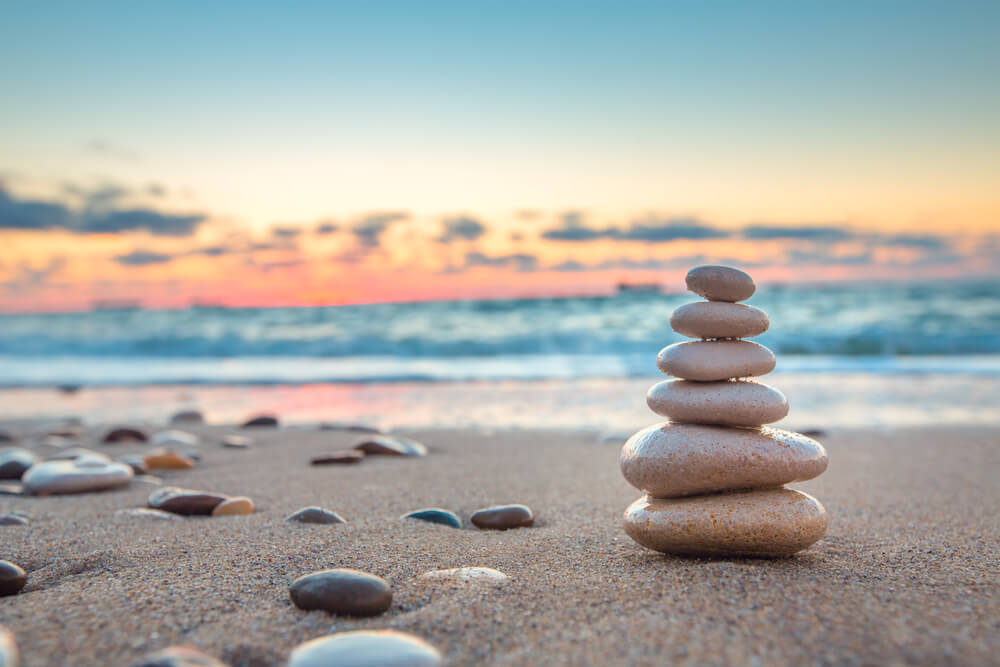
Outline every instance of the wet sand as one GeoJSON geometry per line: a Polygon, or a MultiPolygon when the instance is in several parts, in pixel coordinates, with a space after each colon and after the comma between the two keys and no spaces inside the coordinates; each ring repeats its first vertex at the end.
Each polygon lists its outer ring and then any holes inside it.
{"type": "MultiPolygon", "coordinates": [[[[592,432],[450,430],[409,432],[432,448],[427,458],[373,458],[353,466],[311,467],[309,457],[353,443],[357,435],[304,428],[243,430],[257,441],[249,451],[221,448],[217,436],[235,430],[215,426],[186,429],[210,435],[201,446],[204,458],[194,470],[162,474],[166,483],[253,497],[259,511],[250,517],[195,518],[170,522],[114,515],[117,509],[143,506],[153,486],[136,483],[124,491],[44,498],[0,496],[0,512],[20,511],[32,517],[28,526],[0,526],[0,556],[27,568],[30,582],[19,595],[0,599],[0,623],[15,631],[25,665],[127,665],[155,649],[188,642],[232,665],[281,665],[295,644],[330,632],[364,628],[390,628],[416,634],[439,648],[451,664],[999,664],[1000,606],[998,571],[1000,429],[993,427],[835,430],[820,439],[830,452],[830,469],[819,479],[795,486],[820,498],[831,517],[828,536],[799,556],[781,560],[673,558],[647,551],[627,538],[619,525],[623,509],[638,496],[617,470],[618,444],[603,442],[592,432]],[[297,610],[288,599],[288,585],[301,574],[329,567],[354,567],[386,577],[396,594],[390,611],[372,619],[347,618],[297,610]],[[429,588],[415,580],[423,571],[460,566],[488,566],[511,575],[508,585],[467,590],[429,588]],[[467,517],[479,507],[506,502],[526,503],[536,511],[536,527],[503,533],[470,528],[467,517]],[[305,505],[320,505],[342,514],[349,523],[333,526],[288,524],[283,517],[305,505]],[[467,523],[463,531],[397,517],[425,505],[455,510],[467,523]]],[[[142,446],[94,445],[90,436],[82,444],[110,454],[142,451],[142,446]]]]}

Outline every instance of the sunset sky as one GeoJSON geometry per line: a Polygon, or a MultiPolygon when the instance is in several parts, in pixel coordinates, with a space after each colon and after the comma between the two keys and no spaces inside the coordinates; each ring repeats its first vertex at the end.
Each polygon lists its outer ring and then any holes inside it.
{"type": "Polygon", "coordinates": [[[196,301],[243,306],[608,292],[619,279],[679,285],[688,266],[706,262],[736,263],[764,281],[952,278],[1000,274],[1000,2],[654,3],[93,3],[7,3],[0,16],[0,310],[82,309],[101,299],[138,299],[151,306],[179,306],[196,301]]]}

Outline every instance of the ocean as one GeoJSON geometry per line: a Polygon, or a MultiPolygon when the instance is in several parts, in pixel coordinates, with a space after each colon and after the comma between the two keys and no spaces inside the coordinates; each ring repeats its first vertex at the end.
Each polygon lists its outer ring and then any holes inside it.
{"type": "MultiPolygon", "coordinates": [[[[626,292],[616,296],[377,304],[355,306],[235,309],[200,307],[178,310],[102,310],[70,313],[0,314],[0,417],[31,417],[84,411],[96,418],[158,418],[173,408],[198,406],[220,419],[237,419],[256,411],[276,411],[295,419],[361,420],[385,426],[472,423],[488,426],[624,427],[645,419],[644,388],[659,375],[654,358],[661,347],[684,339],[669,328],[669,313],[694,295],[626,292]]],[[[748,302],[769,312],[772,328],[756,340],[776,351],[779,366],[767,381],[789,394],[792,424],[828,422],[832,416],[845,425],[1000,422],[1000,280],[908,284],[766,285],[748,302]]]]}

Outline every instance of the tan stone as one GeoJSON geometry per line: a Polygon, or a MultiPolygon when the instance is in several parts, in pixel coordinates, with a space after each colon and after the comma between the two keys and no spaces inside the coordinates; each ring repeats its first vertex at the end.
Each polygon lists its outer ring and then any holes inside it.
{"type": "Polygon", "coordinates": [[[776,362],[773,352],[766,347],[755,342],[739,340],[723,340],[719,341],[697,341],[677,343],[664,348],[657,357],[657,365],[662,372],[684,379],[699,381],[713,381],[745,377],[765,375],[774,369],[776,362]]]}
{"type": "Polygon", "coordinates": [[[756,336],[766,331],[769,326],[769,318],[765,312],[755,307],[742,304],[719,302],[693,302],[681,306],[674,310],[670,318],[670,326],[677,332],[687,337],[704,339],[727,338],[742,338],[756,336]]]}
{"type": "Polygon", "coordinates": [[[735,302],[746,300],[754,294],[756,288],[753,278],[746,273],[733,267],[718,265],[705,265],[693,268],[686,274],[686,284],[689,290],[712,301],[735,302]]]}
{"type": "Polygon", "coordinates": [[[249,515],[254,513],[255,507],[253,502],[250,498],[241,496],[242,497],[234,497],[227,499],[215,506],[211,513],[212,516],[241,515],[249,515]]]}
{"type": "Polygon", "coordinates": [[[712,424],[742,426],[757,426],[778,421],[788,414],[788,401],[780,391],[760,382],[744,381],[699,382],[684,380],[667,380],[659,383],[650,388],[647,394],[647,404],[654,412],[675,422],[697,424],[712,424]]]}
{"type": "Polygon", "coordinates": [[[167,451],[150,453],[143,458],[143,464],[147,470],[177,470],[193,468],[195,464],[193,460],[175,452],[167,451]]]}
{"type": "Polygon", "coordinates": [[[827,466],[827,453],[821,444],[800,434],[775,428],[740,428],[670,423],[666,422],[649,427],[633,435],[622,448],[620,464],[623,475],[630,484],[656,498],[664,498],[729,490],[771,487],[814,478],[823,473],[827,466]]]}
{"type": "Polygon", "coordinates": [[[636,501],[625,511],[624,521],[626,533],[639,544],[660,552],[682,555],[760,556],[769,557],[789,556],[810,546],[822,537],[826,530],[826,513],[819,501],[805,493],[785,488],[665,499],[655,499],[646,495],[636,501]]]}

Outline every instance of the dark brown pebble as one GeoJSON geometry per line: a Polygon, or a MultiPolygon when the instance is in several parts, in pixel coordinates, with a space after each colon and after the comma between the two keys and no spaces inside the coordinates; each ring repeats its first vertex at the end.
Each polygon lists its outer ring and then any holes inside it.
{"type": "Polygon", "coordinates": [[[520,504],[511,504],[491,507],[479,510],[472,514],[470,520],[475,526],[484,529],[504,530],[514,528],[532,526],[534,519],[533,511],[528,507],[520,504]]]}
{"type": "Polygon", "coordinates": [[[175,487],[163,487],[153,492],[150,496],[148,502],[149,507],[183,515],[209,515],[217,505],[229,498],[225,495],[203,491],[186,489],[175,487]]]}
{"type": "Polygon", "coordinates": [[[129,427],[120,427],[112,430],[107,433],[101,441],[107,443],[132,442],[147,442],[148,440],[146,433],[138,429],[129,427]]]}
{"type": "Polygon", "coordinates": [[[37,462],[37,458],[33,452],[29,450],[15,447],[0,451],[0,480],[19,480],[27,469],[37,462]]]}
{"type": "Polygon", "coordinates": [[[378,576],[354,569],[343,568],[325,570],[306,575],[295,580],[290,587],[290,595],[294,604],[301,609],[308,610],[320,609],[339,614],[359,616],[367,616],[382,613],[390,607],[392,600],[392,591],[387,582],[378,576]]]}
{"type": "Polygon", "coordinates": [[[365,456],[364,452],[357,450],[344,450],[321,455],[310,459],[311,465],[354,464],[361,462],[365,456]]]}
{"type": "Polygon", "coordinates": [[[277,427],[279,424],[277,417],[269,415],[261,415],[250,419],[241,425],[243,428],[262,427],[277,427]]]}
{"type": "Polygon", "coordinates": [[[27,574],[23,568],[11,562],[4,560],[0,560],[0,596],[7,596],[15,594],[21,590],[25,585],[27,581],[27,574]]]}

